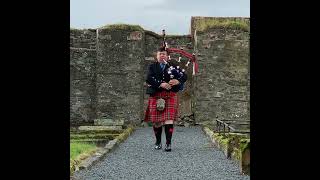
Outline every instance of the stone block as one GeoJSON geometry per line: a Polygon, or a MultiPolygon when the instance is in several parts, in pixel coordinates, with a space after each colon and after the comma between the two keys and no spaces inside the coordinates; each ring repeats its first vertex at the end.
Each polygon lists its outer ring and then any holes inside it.
{"type": "Polygon", "coordinates": [[[78,129],[81,131],[97,131],[112,130],[122,130],[122,126],[80,126],[78,129]]]}
{"type": "Polygon", "coordinates": [[[95,119],[94,121],[94,125],[97,126],[120,126],[124,125],[124,119],[115,119],[117,120],[113,119],[95,119]]]}
{"type": "Polygon", "coordinates": [[[241,172],[241,173],[245,174],[250,175],[250,148],[246,148],[241,154],[240,168],[241,172]]]}

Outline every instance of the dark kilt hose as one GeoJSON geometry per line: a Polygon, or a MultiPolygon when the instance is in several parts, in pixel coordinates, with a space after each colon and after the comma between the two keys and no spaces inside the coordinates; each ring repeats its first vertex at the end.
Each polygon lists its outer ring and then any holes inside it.
{"type": "Polygon", "coordinates": [[[177,92],[183,89],[183,86],[187,79],[187,75],[186,75],[184,70],[177,66],[170,63],[166,64],[164,70],[161,69],[159,62],[155,62],[149,65],[149,70],[146,81],[149,86],[146,93],[150,95],[148,102],[148,106],[145,113],[145,117],[144,121],[153,123],[157,124],[164,123],[167,121],[176,121],[178,117],[178,112],[179,104],[178,99],[177,92]],[[159,86],[163,82],[168,82],[172,79],[177,79],[181,84],[174,86],[169,90],[164,89],[159,86]],[[156,107],[156,102],[159,98],[163,98],[165,101],[165,107],[163,111],[158,111],[156,107]]]}

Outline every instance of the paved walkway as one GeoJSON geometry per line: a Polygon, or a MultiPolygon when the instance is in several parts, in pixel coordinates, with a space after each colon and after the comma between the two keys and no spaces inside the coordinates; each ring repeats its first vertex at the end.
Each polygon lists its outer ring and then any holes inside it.
{"type": "MultiPolygon", "coordinates": [[[[226,158],[224,154],[211,143],[199,126],[195,127],[175,127],[172,140],[172,152],[167,152],[160,150],[153,150],[154,146],[155,138],[151,127],[139,128],[125,141],[117,147],[103,159],[87,170],[78,171],[74,174],[74,178],[78,180],[105,179],[148,179],[152,180],[173,179],[199,179],[203,180],[207,179],[216,180],[240,180],[245,179],[249,180],[250,176],[241,175],[238,165],[233,161],[226,158]]],[[[163,146],[165,141],[165,135],[163,130],[162,137],[163,146]]]]}

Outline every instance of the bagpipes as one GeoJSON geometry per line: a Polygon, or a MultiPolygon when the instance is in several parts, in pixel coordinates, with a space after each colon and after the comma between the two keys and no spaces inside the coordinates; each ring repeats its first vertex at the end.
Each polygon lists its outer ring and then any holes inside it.
{"type": "Polygon", "coordinates": [[[163,42],[162,45],[165,49],[167,51],[169,60],[171,59],[170,57],[170,53],[176,53],[180,54],[179,59],[178,57],[178,62],[181,62],[181,55],[188,58],[189,59],[186,65],[184,66],[188,67],[191,62],[193,63],[193,71],[192,75],[196,75],[194,74],[198,73],[198,65],[196,61],[195,53],[191,54],[183,50],[183,48],[179,49],[175,48],[169,48],[167,43],[166,40],[166,36],[164,28],[162,31],[163,38],[163,42]]]}
{"type": "MultiPolygon", "coordinates": [[[[183,48],[179,49],[175,48],[169,48],[167,43],[166,40],[166,36],[164,28],[162,31],[163,39],[162,47],[160,48],[164,48],[168,55],[168,59],[171,60],[170,55],[170,53],[176,53],[180,54],[180,55],[177,61],[180,63],[181,61],[181,56],[183,56],[189,59],[185,66],[188,67],[191,62],[193,63],[193,71],[192,75],[196,75],[194,74],[198,73],[198,63],[197,65],[195,54],[191,54],[183,50],[183,48]]],[[[168,70],[168,74],[170,75],[170,79],[178,79],[178,80],[182,78],[186,70],[178,66],[175,67],[171,66],[170,67],[168,70]]],[[[151,88],[151,85],[147,84],[147,94],[152,94],[156,91],[155,90],[151,88]]],[[[179,91],[182,91],[184,87],[184,84],[180,84],[179,87],[179,91]]],[[[165,63],[167,64],[166,60],[165,63]]]]}
{"type": "MultiPolygon", "coordinates": [[[[166,37],[165,30],[162,30],[163,39],[162,48],[164,48],[167,52],[169,60],[171,60],[170,55],[170,53],[177,53],[180,55],[177,61],[180,63],[181,61],[181,55],[188,58],[189,59],[186,65],[184,66],[188,67],[191,61],[193,64],[193,71],[192,75],[196,75],[194,74],[198,73],[198,63],[197,65],[195,54],[191,54],[183,50],[183,48],[179,49],[175,48],[169,48],[167,43],[166,41],[166,37]]],[[[186,71],[182,68],[181,68],[178,66],[177,65],[175,69],[173,66],[170,66],[169,71],[168,69],[168,74],[170,74],[170,79],[178,79],[182,78],[185,72],[186,71]]],[[[180,84],[179,89],[179,91],[182,91],[184,87],[184,84],[180,84]]]]}

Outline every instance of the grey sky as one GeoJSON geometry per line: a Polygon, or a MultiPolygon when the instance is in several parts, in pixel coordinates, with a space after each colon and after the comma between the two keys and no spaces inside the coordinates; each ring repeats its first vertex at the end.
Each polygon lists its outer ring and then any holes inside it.
{"type": "Polygon", "coordinates": [[[110,24],[122,23],[129,24],[135,24],[139,25],[145,29],[160,33],[164,27],[166,30],[167,34],[189,34],[191,20],[191,16],[202,16],[225,17],[250,17],[250,0],[70,0],[70,26],[74,28],[95,28],[110,24]]]}

